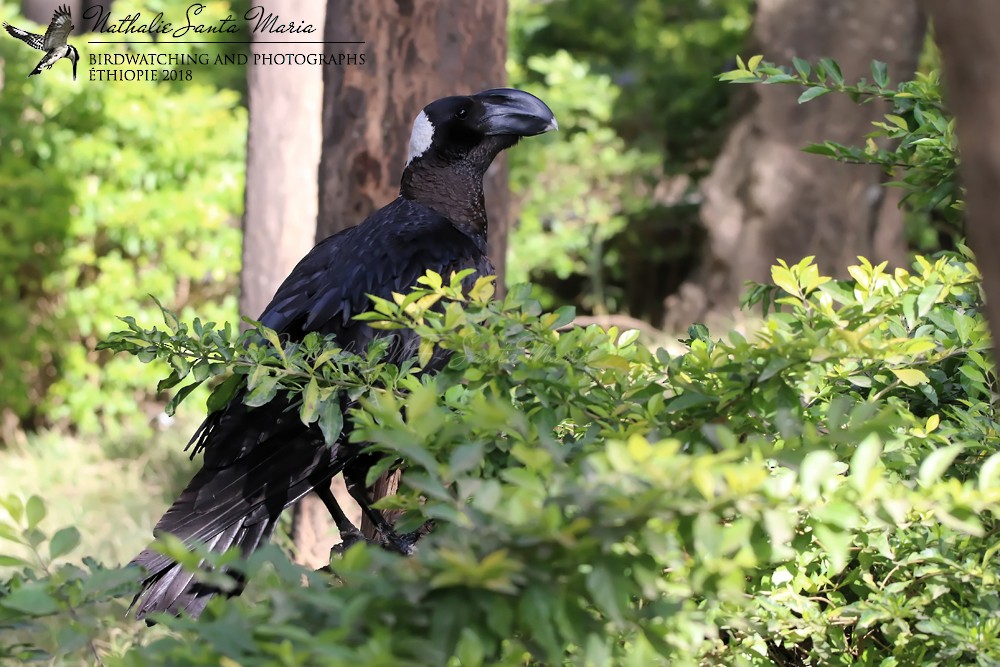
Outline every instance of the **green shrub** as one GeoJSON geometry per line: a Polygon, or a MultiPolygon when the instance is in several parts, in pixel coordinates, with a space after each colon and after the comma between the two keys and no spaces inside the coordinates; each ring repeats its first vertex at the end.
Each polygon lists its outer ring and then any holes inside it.
{"type": "Polygon", "coordinates": [[[939,63],[931,46],[931,65],[926,72],[918,72],[913,80],[900,82],[893,88],[885,63],[874,61],[871,66],[872,82],[863,78],[856,84],[847,84],[836,61],[825,57],[814,65],[799,58],[793,59],[793,67],[778,67],[757,56],[738,60],[738,68],[720,75],[720,80],[738,83],[789,84],[805,87],[798,103],[804,103],[832,92],[847,94],[857,103],[887,103],[889,110],[864,139],[864,146],[850,146],[831,141],[809,146],[804,150],[849,163],[876,165],[895,180],[887,184],[904,190],[902,206],[907,213],[907,232],[911,246],[924,251],[943,247],[954,248],[964,235],[963,216],[964,203],[958,177],[958,158],[954,119],[945,107],[942,98],[939,63]]]}
{"type": "MultiPolygon", "coordinates": [[[[435,378],[385,364],[379,347],[364,356],[349,355],[315,336],[277,348],[273,334],[251,330],[242,340],[201,323],[185,325],[166,313],[166,330],[134,326],[113,336],[108,346],[173,363],[170,385],[227,374],[251,384],[255,403],[287,390],[301,394],[300,415],[335,437],[337,396],[344,391],[361,402],[351,415],[358,439],[405,463],[404,489],[381,506],[405,509],[401,530],[433,517],[437,527],[410,560],[359,545],[331,565],[338,579],[304,573],[271,549],[250,560],[253,584],[243,598],[214,602],[200,622],[163,619],[176,635],[109,654],[108,664],[379,664],[823,664],[993,664],[1000,659],[995,508],[1000,500],[1000,455],[992,397],[996,386],[976,269],[968,255],[948,254],[890,274],[865,262],[851,269],[852,281],[823,278],[810,260],[774,267],[774,286],[756,286],[747,299],[776,305],[753,342],[736,333],[721,341],[693,326],[684,355],[652,352],[637,342],[637,333],[563,328],[573,312],[542,313],[525,288],[513,288],[503,302],[488,301],[493,289],[483,280],[468,298],[432,274],[408,297],[376,302],[369,320],[381,327],[414,327],[425,339],[424,356],[436,345],[454,351],[451,363],[435,378]]],[[[14,605],[20,627],[34,628],[33,616],[60,612],[58,585],[40,611],[14,605]]],[[[180,546],[168,541],[162,548],[191,563],[180,546]]],[[[223,381],[214,398],[226,399],[236,384],[223,381]]],[[[28,579],[21,576],[9,583],[14,598],[28,579]]]]}

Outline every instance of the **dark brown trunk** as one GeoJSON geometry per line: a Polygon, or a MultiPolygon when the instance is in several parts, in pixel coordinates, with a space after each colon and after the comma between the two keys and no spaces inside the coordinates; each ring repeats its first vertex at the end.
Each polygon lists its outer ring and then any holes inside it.
{"type": "Polygon", "coordinates": [[[966,0],[960,3],[933,0],[927,4],[934,21],[936,37],[942,53],[944,65],[944,81],[950,106],[955,112],[961,159],[961,174],[966,192],[966,227],[970,246],[977,255],[984,290],[987,298],[986,311],[995,342],[1000,336],[1000,263],[993,257],[1000,246],[1000,225],[997,221],[997,212],[1000,208],[1000,134],[996,131],[1000,120],[1000,90],[997,86],[997,73],[1000,69],[1000,40],[996,33],[1000,20],[1000,4],[993,0],[966,0]]]}
{"type": "MultiPolygon", "coordinates": [[[[323,145],[319,179],[320,202],[317,240],[356,224],[397,196],[412,122],[424,105],[442,96],[473,93],[505,84],[507,1],[481,2],[470,0],[373,0],[364,2],[330,0],[327,13],[326,39],[332,41],[365,41],[365,45],[327,44],[327,53],[364,53],[364,66],[324,68],[323,145]]],[[[507,163],[501,157],[488,172],[485,187],[488,216],[490,254],[497,269],[499,286],[503,285],[508,222],[507,163]]],[[[394,491],[399,477],[379,480],[374,500],[394,491]]],[[[366,535],[373,536],[367,520],[362,527],[366,535]]]]}
{"type": "MultiPolygon", "coordinates": [[[[844,95],[831,94],[799,106],[796,101],[799,91],[787,86],[753,86],[742,89],[739,101],[747,109],[737,122],[702,189],[704,198],[701,216],[708,236],[700,269],[667,303],[667,329],[680,330],[712,313],[727,315],[738,302],[745,280],[767,281],[776,258],[795,262],[808,255],[817,255],[824,271],[842,276],[859,255],[896,265],[905,262],[902,213],[898,210],[899,192],[880,186],[887,179],[878,168],[845,164],[800,151],[809,144],[829,140],[858,145],[886,109],[875,105],[857,105],[844,95]]],[[[870,76],[870,63],[874,58],[888,63],[890,75],[897,81],[912,77],[923,42],[926,24],[915,1],[882,3],[859,0],[800,1],[796,0],[760,0],[756,13],[751,51],[777,63],[789,64],[794,55],[814,62],[823,56],[838,60],[847,81],[870,76]]]]}

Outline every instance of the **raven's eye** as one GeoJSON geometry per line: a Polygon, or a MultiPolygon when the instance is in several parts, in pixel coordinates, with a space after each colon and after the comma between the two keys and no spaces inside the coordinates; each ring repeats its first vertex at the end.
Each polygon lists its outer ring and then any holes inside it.
{"type": "Polygon", "coordinates": [[[467,109],[463,108],[461,108],[455,113],[456,117],[460,119],[464,119],[467,115],[467,109]]]}

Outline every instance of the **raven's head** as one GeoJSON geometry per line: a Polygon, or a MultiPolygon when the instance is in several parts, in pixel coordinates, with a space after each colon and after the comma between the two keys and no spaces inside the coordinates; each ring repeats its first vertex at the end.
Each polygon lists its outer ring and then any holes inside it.
{"type": "Polygon", "coordinates": [[[483,177],[493,161],[501,151],[516,144],[521,137],[537,135],[558,128],[554,115],[545,103],[531,94],[515,89],[491,89],[473,95],[442,98],[426,106],[416,117],[411,135],[406,165],[401,180],[401,194],[404,198],[420,202],[446,216],[455,224],[484,238],[487,223],[483,191],[483,177]]]}
{"type": "Polygon", "coordinates": [[[447,167],[453,165],[469,167],[482,174],[501,151],[515,144],[521,137],[537,135],[558,128],[553,112],[539,98],[520,90],[507,88],[487,90],[470,96],[456,96],[439,99],[426,106],[415,119],[409,145],[407,166],[418,163],[431,167],[447,167]]]}

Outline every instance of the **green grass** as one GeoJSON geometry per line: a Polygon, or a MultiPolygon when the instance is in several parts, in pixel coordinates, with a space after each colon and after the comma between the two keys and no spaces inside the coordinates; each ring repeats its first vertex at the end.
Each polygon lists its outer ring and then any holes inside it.
{"type": "Polygon", "coordinates": [[[90,556],[109,565],[127,562],[151,540],[153,526],[168,504],[194,472],[199,463],[188,460],[183,448],[197,424],[197,416],[177,419],[168,429],[143,436],[133,436],[111,441],[79,438],[55,432],[45,432],[29,436],[24,444],[0,450],[0,488],[3,494],[15,494],[25,499],[34,494],[45,500],[49,512],[40,528],[50,535],[64,526],[75,525],[81,533],[81,547],[75,552],[79,557],[90,556]]]}

